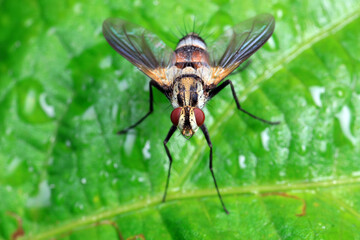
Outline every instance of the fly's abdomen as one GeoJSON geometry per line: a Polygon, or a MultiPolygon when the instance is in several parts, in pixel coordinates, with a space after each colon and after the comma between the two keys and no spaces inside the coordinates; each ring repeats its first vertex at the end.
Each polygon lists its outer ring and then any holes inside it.
{"type": "Polygon", "coordinates": [[[209,66],[209,55],[207,51],[206,45],[203,39],[194,33],[190,33],[180,40],[175,51],[175,66],[181,69],[187,67],[191,67],[197,69],[203,66],[209,66]]]}

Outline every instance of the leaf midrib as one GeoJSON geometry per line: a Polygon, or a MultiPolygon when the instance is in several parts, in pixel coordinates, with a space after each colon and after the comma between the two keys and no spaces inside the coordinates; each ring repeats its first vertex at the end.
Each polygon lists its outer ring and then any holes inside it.
{"type": "MultiPolygon", "coordinates": [[[[58,226],[34,236],[28,235],[23,239],[31,239],[36,240],[47,239],[54,236],[72,231],[77,228],[101,221],[105,219],[109,219],[122,214],[132,212],[151,207],[157,207],[161,205],[165,206],[167,204],[162,202],[162,195],[152,197],[144,200],[126,204],[100,212],[86,216],[83,216],[79,219],[74,220],[58,226]]],[[[360,184],[360,177],[352,178],[346,177],[348,178],[334,179],[329,179],[325,181],[288,183],[276,185],[270,185],[244,186],[225,188],[221,189],[222,197],[230,196],[234,196],[242,194],[255,194],[269,192],[297,191],[313,189],[321,190],[324,189],[360,184]]],[[[179,200],[190,199],[196,199],[206,197],[217,197],[217,193],[215,189],[205,189],[201,190],[175,193],[168,195],[167,202],[171,202],[179,200]]]]}

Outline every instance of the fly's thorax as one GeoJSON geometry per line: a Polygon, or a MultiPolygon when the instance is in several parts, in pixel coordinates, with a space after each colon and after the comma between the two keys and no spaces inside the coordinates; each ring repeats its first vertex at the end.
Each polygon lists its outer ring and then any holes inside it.
{"type": "Polygon", "coordinates": [[[176,79],[173,85],[172,97],[171,101],[174,108],[185,106],[197,107],[201,109],[205,106],[206,98],[204,93],[203,80],[195,74],[184,74],[176,79]]]}

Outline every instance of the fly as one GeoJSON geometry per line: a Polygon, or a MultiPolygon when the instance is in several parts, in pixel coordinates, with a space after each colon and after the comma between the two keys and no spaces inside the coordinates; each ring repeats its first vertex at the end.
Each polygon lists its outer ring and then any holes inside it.
{"type": "Polygon", "coordinates": [[[213,164],[212,145],[209,134],[205,124],[205,115],[202,110],[206,103],[226,87],[230,86],[233,97],[239,110],[258,120],[268,124],[279,124],[279,122],[271,122],[256,116],[243,109],[240,104],[231,80],[223,80],[236,69],[265,43],[273,33],[275,25],[274,18],[268,14],[262,14],[238,24],[219,37],[213,49],[209,49],[204,40],[197,34],[192,32],[180,39],[175,50],[168,47],[155,35],[143,28],[120,19],[110,18],[103,23],[103,34],[110,45],[120,54],[134,65],[151,79],[149,83],[150,103],[149,111],[144,116],[131,126],[118,132],[118,134],[124,134],[144,121],[153,111],[153,86],[165,95],[171,103],[174,109],[170,116],[172,125],[163,143],[169,160],[168,174],[162,201],[165,202],[170,177],[172,162],[172,157],[167,144],[177,128],[186,139],[190,139],[200,127],[210,149],[209,166],[218,196],[224,210],[228,213],[219,190],[213,170],[213,164]],[[219,58],[215,56],[214,52],[220,52],[219,58]]]}

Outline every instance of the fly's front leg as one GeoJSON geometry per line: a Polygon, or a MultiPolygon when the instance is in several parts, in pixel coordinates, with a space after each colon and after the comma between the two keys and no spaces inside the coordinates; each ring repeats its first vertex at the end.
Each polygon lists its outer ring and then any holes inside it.
{"type": "Polygon", "coordinates": [[[168,175],[166,183],[165,190],[163,197],[162,202],[165,202],[167,193],[167,191],[169,183],[170,176],[172,163],[172,157],[168,148],[166,144],[167,144],[169,140],[172,136],[175,131],[176,131],[177,128],[174,124],[170,129],[163,143],[168,157],[169,159],[169,164],[168,175]]]}
{"type": "Polygon", "coordinates": [[[160,87],[156,81],[152,80],[149,83],[149,93],[150,97],[149,101],[150,105],[148,113],[135,123],[132,125],[124,129],[117,132],[118,134],[122,134],[126,133],[131,129],[135,128],[137,126],[149,116],[153,111],[153,96],[152,87],[154,87],[158,88],[162,93],[163,91],[160,87]]]}
{"type": "Polygon", "coordinates": [[[238,109],[253,118],[261,121],[268,124],[272,125],[276,125],[280,123],[280,121],[278,121],[274,122],[263,119],[252,114],[242,108],[237,97],[234,87],[231,81],[232,80],[227,80],[218,86],[214,89],[209,92],[209,98],[211,98],[215,96],[216,95],[227,86],[230,85],[232,93],[238,109]]]}
{"type": "Polygon", "coordinates": [[[204,123],[201,127],[200,125],[200,127],[205,136],[207,142],[210,149],[209,164],[209,166],[213,179],[217,192],[219,198],[224,210],[227,214],[229,214],[228,210],[226,208],[219,190],[218,187],[215,176],[213,170],[213,164],[212,145],[208,131],[204,123]]]}

